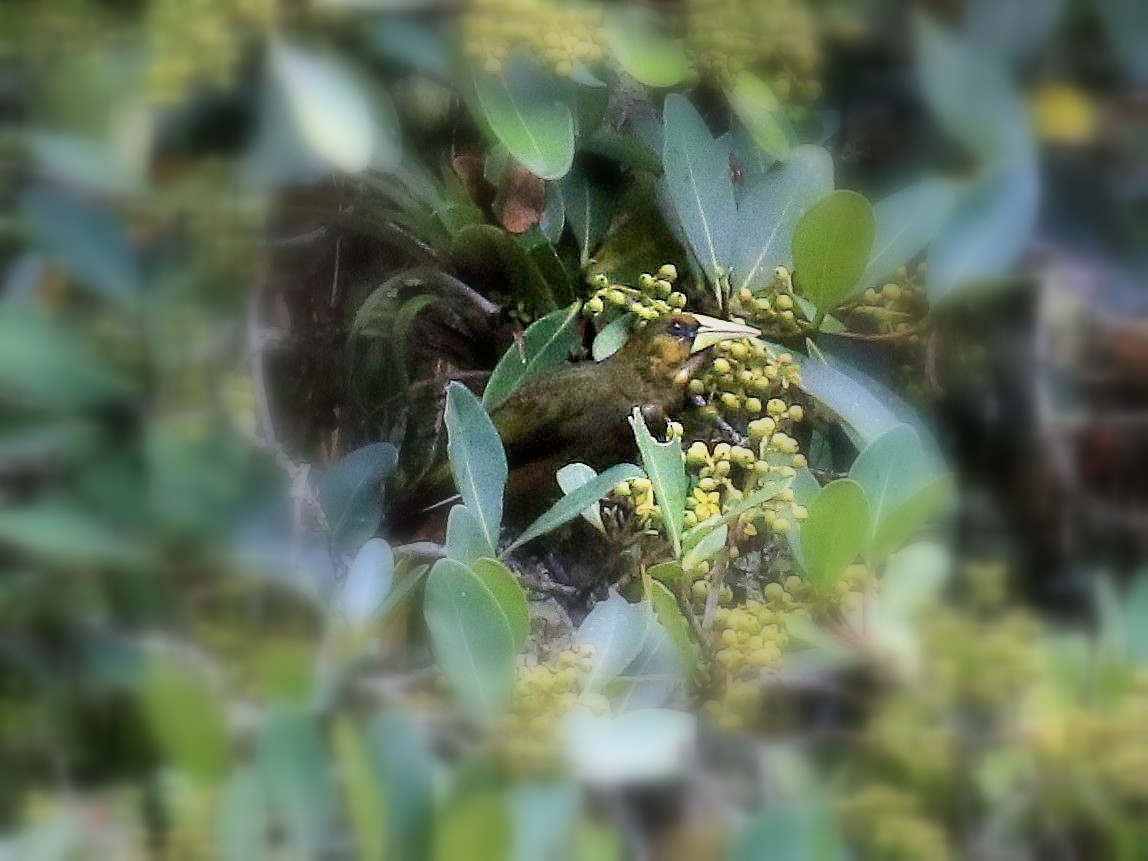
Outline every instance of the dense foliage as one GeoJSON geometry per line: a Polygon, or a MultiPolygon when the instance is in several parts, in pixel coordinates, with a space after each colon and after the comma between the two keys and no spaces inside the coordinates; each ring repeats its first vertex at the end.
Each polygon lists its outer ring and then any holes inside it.
{"type": "MultiPolygon", "coordinates": [[[[1056,579],[1023,550],[1049,521],[1003,513],[1076,491],[1115,525],[1124,509],[1086,476],[1075,485],[1000,480],[1036,439],[983,419],[1032,398],[1044,438],[1089,406],[1069,373],[1037,367],[1022,398],[1009,391],[1025,325],[1038,327],[1042,354],[1076,348],[1081,309],[1119,300],[1064,290],[1081,225],[1105,272],[1143,273],[1144,115],[1128,94],[1147,85],[1148,14],[1133,0],[972,0],[932,3],[730,0],[635,4],[540,0],[310,0],[56,0],[0,10],[3,221],[0,225],[0,726],[0,858],[77,859],[756,859],[1145,858],[1148,791],[1148,580],[1100,576],[1101,552],[1085,541],[1064,602],[1033,581],[1056,579]],[[573,363],[597,373],[604,436],[558,449],[541,430],[524,480],[520,429],[579,394],[546,386],[573,363]],[[655,366],[667,348],[622,352],[679,320],[726,325],[667,386],[680,400],[666,413],[608,376],[655,366]],[[1068,177],[1083,177],[1108,219],[1092,218],[1068,177]],[[609,405],[622,408],[624,443],[605,440],[609,405]],[[1096,180],[1104,158],[1142,185],[1096,180]]],[[[1056,476],[1076,475],[1093,461],[1057,445],[1056,476]]]]}

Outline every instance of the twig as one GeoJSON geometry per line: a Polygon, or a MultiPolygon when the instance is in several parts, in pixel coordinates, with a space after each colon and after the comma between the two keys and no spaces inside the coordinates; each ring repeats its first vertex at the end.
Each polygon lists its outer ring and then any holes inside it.
{"type": "Polygon", "coordinates": [[[415,542],[394,547],[392,552],[396,556],[406,556],[433,559],[444,558],[447,554],[446,546],[432,542],[415,542]]]}

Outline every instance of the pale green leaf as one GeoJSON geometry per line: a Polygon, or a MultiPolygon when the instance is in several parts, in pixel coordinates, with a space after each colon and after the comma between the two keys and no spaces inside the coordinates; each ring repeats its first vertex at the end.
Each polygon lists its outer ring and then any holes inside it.
{"type": "Polygon", "coordinates": [[[956,191],[953,183],[943,180],[926,180],[907,187],[876,204],[874,211],[876,222],[876,235],[869,261],[854,293],[878,286],[895,273],[898,268],[907,264],[923,250],[938,233],[951,212],[956,201],[956,191]]]}
{"type": "Polygon", "coordinates": [[[738,77],[734,85],[727,93],[732,108],[760,148],[774,159],[783,160],[788,159],[793,147],[789,125],[785,115],[785,108],[767,84],[751,72],[743,71],[738,77]]]}
{"type": "Polygon", "coordinates": [[[636,407],[630,419],[645,471],[653,486],[654,495],[661,512],[662,523],[675,555],[680,558],[682,551],[682,538],[685,504],[688,488],[688,483],[680,440],[676,439],[663,443],[657,441],[649,431],[640,411],[636,407]]]}
{"type": "Polygon", "coordinates": [[[504,489],[509,473],[504,449],[495,426],[477,398],[462,384],[452,382],[448,387],[444,419],[448,432],[448,452],[455,483],[466,506],[475,517],[487,544],[492,547],[497,547],[502,518],[504,489]]]}
{"type": "Polygon", "coordinates": [[[862,552],[868,536],[870,517],[865,494],[860,485],[852,480],[836,480],[823,488],[809,511],[809,516],[802,526],[802,545],[807,577],[815,592],[824,595],[835,586],[849,564],[853,563],[862,552]]]}
{"type": "Polygon", "coordinates": [[[345,714],[336,720],[332,733],[334,754],[339,770],[357,850],[356,857],[360,861],[383,861],[386,857],[386,802],[384,791],[370,762],[366,746],[355,724],[345,714]]]}
{"type": "Polygon", "coordinates": [[[874,242],[875,222],[872,207],[864,198],[854,192],[836,191],[825,197],[810,208],[797,224],[793,240],[793,253],[796,281],[803,295],[824,311],[832,310],[851,292],[866,268],[874,242]]]}
{"type": "Polygon", "coordinates": [[[468,565],[477,559],[493,557],[496,549],[487,543],[481,524],[473,513],[465,505],[454,505],[448,515],[446,535],[446,549],[448,557],[468,565]]]}
{"type": "Polygon", "coordinates": [[[623,70],[644,85],[659,88],[673,87],[682,82],[689,73],[690,64],[682,41],[672,38],[665,30],[665,26],[650,10],[635,6],[624,5],[609,9],[605,22],[611,50],[623,70]]]}
{"type": "Polygon", "coordinates": [[[490,593],[505,617],[514,639],[516,651],[523,647],[530,630],[529,605],[523,589],[508,568],[502,563],[494,559],[480,559],[471,564],[471,569],[490,593]]]}
{"type": "Polygon", "coordinates": [[[202,669],[190,660],[158,651],[149,656],[140,691],[140,703],[149,728],[160,749],[172,764],[212,788],[224,778],[230,761],[230,743],[222,700],[202,669]]]}
{"type": "Polygon", "coordinates": [[[565,363],[580,341],[578,330],[580,303],[575,303],[569,307],[553,312],[538,320],[525,330],[521,344],[513,344],[496,366],[485,389],[482,404],[489,412],[493,412],[526,381],[546,370],[565,363]]]}
{"type": "Polygon", "coordinates": [[[636,466],[629,464],[620,464],[611,468],[587,482],[558,501],[514,541],[508,549],[512,550],[569,522],[585,512],[587,508],[609,494],[612,489],[620,483],[643,475],[643,471],[636,466]]]}

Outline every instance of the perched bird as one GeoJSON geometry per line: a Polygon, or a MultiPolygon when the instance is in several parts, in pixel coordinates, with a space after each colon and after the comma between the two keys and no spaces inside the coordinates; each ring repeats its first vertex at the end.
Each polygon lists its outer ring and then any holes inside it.
{"type": "Polygon", "coordinates": [[[637,406],[653,429],[684,405],[690,376],[705,362],[707,351],[722,341],[761,335],[757,328],[696,314],[678,313],[652,321],[636,331],[618,352],[602,361],[562,365],[529,381],[494,411],[492,417],[504,444],[511,473],[507,493],[507,515],[510,522],[527,520],[543,511],[559,495],[554,472],[569,463],[582,462],[600,470],[636,456],[636,444],[628,419],[637,406]]]}

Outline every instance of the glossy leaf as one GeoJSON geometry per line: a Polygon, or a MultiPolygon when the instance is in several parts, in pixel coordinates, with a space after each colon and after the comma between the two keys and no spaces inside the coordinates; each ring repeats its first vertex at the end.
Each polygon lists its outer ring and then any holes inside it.
{"type": "Polygon", "coordinates": [[[390,545],[382,538],[373,538],[366,542],[356,555],[346,575],[339,594],[339,608],[343,616],[358,630],[365,629],[376,619],[393,584],[394,576],[394,558],[390,545]]]}
{"type": "Polygon", "coordinates": [[[468,795],[447,805],[436,823],[433,860],[438,861],[458,861],[465,858],[482,859],[510,859],[514,840],[512,819],[505,794],[494,791],[479,791],[468,795]]]}
{"type": "Polygon", "coordinates": [[[332,732],[334,754],[340,773],[357,850],[356,857],[362,861],[383,861],[387,857],[386,848],[387,841],[384,791],[370,762],[366,746],[358,729],[347,716],[336,719],[332,732]]]}
{"type": "Polygon", "coordinates": [[[230,741],[222,699],[201,668],[177,655],[156,652],[149,657],[140,690],[140,703],[149,728],[156,742],[171,764],[210,787],[222,780],[227,771],[230,758],[230,741]]]}
{"type": "Polygon", "coordinates": [[[531,325],[524,333],[521,346],[514,343],[496,366],[487,385],[482,402],[487,411],[493,412],[526,381],[549,369],[565,363],[580,341],[578,329],[580,305],[576,303],[569,307],[549,314],[531,325]]]}
{"type": "Polygon", "coordinates": [[[802,294],[823,311],[830,311],[849,295],[865,270],[874,243],[875,223],[872,207],[864,198],[853,192],[835,191],[811,207],[798,223],[793,237],[793,252],[796,279],[802,294]]]}
{"type": "Polygon", "coordinates": [[[870,259],[860,280],[853,292],[858,293],[872,287],[878,287],[900,267],[906,265],[924,249],[938,233],[950,214],[956,201],[956,190],[951,182],[939,180],[925,180],[904,189],[877,203],[874,209],[876,233],[870,259]]]}
{"type": "Polygon", "coordinates": [[[932,245],[928,259],[927,293],[933,305],[948,301],[961,289],[1006,276],[1025,254],[1036,228],[1039,199],[1039,179],[1036,166],[1030,163],[1017,163],[986,175],[963,194],[932,245]]]}
{"type": "Polygon", "coordinates": [[[611,200],[608,192],[592,181],[583,170],[575,169],[562,180],[562,196],[565,208],[566,219],[575,235],[581,254],[581,261],[583,266],[590,260],[609,227],[611,211],[611,200]]]}
{"type": "Polygon", "coordinates": [[[853,563],[861,554],[868,537],[870,518],[868,504],[862,487],[854,481],[842,479],[835,481],[824,487],[809,511],[809,516],[802,526],[802,545],[807,577],[815,592],[824,595],[835,586],[849,564],[853,563]]]}
{"type": "Polygon", "coordinates": [[[300,708],[280,708],[274,710],[262,725],[255,743],[255,760],[272,809],[285,833],[293,854],[303,858],[317,858],[329,837],[334,797],[334,788],[327,754],[312,718],[300,708]]]}
{"type": "Polygon", "coordinates": [[[663,158],[665,181],[671,200],[688,242],[711,283],[716,286],[722,272],[730,265],[737,226],[737,214],[731,174],[728,145],[714,141],[704,121],[684,96],[672,94],[665,101],[665,140],[663,158]]]}
{"type": "Polygon", "coordinates": [[[268,803],[257,773],[253,767],[245,766],[232,772],[220,791],[215,824],[216,853],[220,861],[262,861],[269,856],[268,836],[269,826],[268,803]]]}
{"type": "Polygon", "coordinates": [[[493,557],[496,550],[487,543],[481,524],[473,513],[465,505],[454,505],[448,515],[446,537],[447,557],[468,565],[477,559],[493,557]]]}
{"type": "Polygon", "coordinates": [[[100,297],[122,303],[133,303],[138,296],[140,274],[138,260],[125,223],[111,210],[59,189],[35,185],[20,196],[18,209],[32,241],[50,258],[64,268],[74,280],[100,297]]]}
{"type": "Polygon", "coordinates": [[[605,601],[597,603],[579,627],[574,639],[576,645],[590,645],[594,647],[593,667],[584,684],[585,690],[597,690],[614,679],[626,669],[640,653],[652,615],[651,606],[645,603],[631,604],[615,592],[605,601]]]}
{"type": "Polygon", "coordinates": [[[754,291],[764,288],[771,282],[775,267],[792,265],[792,240],[797,224],[809,208],[833,191],[834,173],[832,158],[824,148],[806,145],[794,148],[785,164],[768,173],[745,194],[738,211],[738,231],[733,259],[733,290],[747,288],[754,291]]]}
{"type": "Polygon", "coordinates": [[[375,116],[365,90],[346,70],[329,59],[279,41],[271,51],[271,63],[274,74],[282,89],[300,135],[314,153],[332,165],[335,169],[349,173],[359,173],[371,164],[379,144],[378,129],[380,125],[375,116]]]}
{"type": "Polygon", "coordinates": [[[785,160],[791,153],[793,146],[784,107],[766,83],[750,72],[744,71],[738,77],[734,85],[727,93],[732,108],[760,148],[774,159],[785,160]]]}
{"type": "Polygon", "coordinates": [[[444,419],[448,432],[448,452],[455,483],[466,505],[479,524],[483,538],[490,547],[497,547],[502,516],[504,487],[508,476],[506,456],[495,426],[477,398],[464,386],[458,383],[451,383],[448,388],[444,419]]]}
{"type": "Polygon", "coordinates": [[[686,78],[691,67],[683,44],[665,33],[663,23],[646,9],[633,6],[621,6],[610,9],[606,17],[605,24],[609,37],[609,46],[622,69],[640,83],[650,87],[663,88],[676,86],[686,78]]]}
{"type": "Polygon", "coordinates": [[[828,809],[812,806],[797,806],[783,803],[770,805],[752,821],[734,844],[728,857],[729,861],[844,861],[848,856],[836,823],[828,809]]]}
{"type": "Polygon", "coordinates": [[[517,649],[515,634],[510,622],[510,613],[473,570],[453,560],[443,559],[435,564],[427,581],[424,600],[424,615],[437,664],[449,682],[461,705],[471,718],[484,725],[491,725],[501,714],[509,700],[514,680],[517,649]]]}
{"type": "Polygon", "coordinates": [[[685,504],[688,486],[680,440],[676,439],[663,443],[656,440],[650,432],[640,411],[636,407],[630,419],[646,474],[653,486],[654,496],[661,510],[663,528],[677,558],[682,554],[682,538],[685,504]]]}
{"type": "Polygon", "coordinates": [[[575,123],[570,108],[560,100],[558,92],[541,77],[541,73],[520,63],[502,75],[496,76],[481,74],[475,78],[475,92],[477,103],[488,126],[497,138],[523,166],[540,178],[552,180],[562,178],[571,168],[575,148],[575,123]]]}
{"type": "Polygon", "coordinates": [[[946,131],[982,160],[993,163],[1017,159],[1030,160],[1033,146],[1028,109],[1005,68],[999,60],[923,15],[917,20],[918,72],[922,91],[927,105],[946,131]]]}
{"type": "Polygon", "coordinates": [[[530,629],[529,607],[524,591],[508,568],[499,561],[492,559],[483,559],[475,562],[470,566],[484,586],[491,594],[505,617],[514,639],[516,650],[520,650],[524,645],[530,629]]]}
{"type": "Polygon", "coordinates": [[[644,475],[643,471],[636,466],[629,464],[621,464],[613,467],[582,485],[576,490],[566,495],[556,503],[513,542],[508,550],[512,550],[575,519],[598,501],[608,495],[612,489],[620,483],[644,475]]]}
{"type": "MultiPolygon", "coordinates": [[[[570,495],[594,479],[599,474],[591,467],[582,463],[573,463],[563,467],[556,472],[556,480],[564,494],[570,495]]],[[[581,516],[601,532],[605,532],[598,500],[596,500],[581,512],[581,516]]]]}
{"type": "Polygon", "coordinates": [[[356,551],[377,531],[383,512],[383,483],[397,465],[398,459],[397,449],[389,443],[374,443],[352,452],[315,478],[315,492],[326,518],[332,540],[338,548],[346,552],[356,551]]]}
{"type": "Polygon", "coordinates": [[[596,336],[592,345],[592,355],[595,361],[602,361],[614,354],[624,346],[630,336],[633,324],[632,315],[624,315],[605,326],[596,336]]]}
{"type": "Polygon", "coordinates": [[[952,475],[942,474],[932,477],[915,490],[901,503],[887,512],[874,532],[869,557],[875,562],[885,558],[902,547],[923,526],[942,512],[953,496],[954,491],[952,475]]]}

